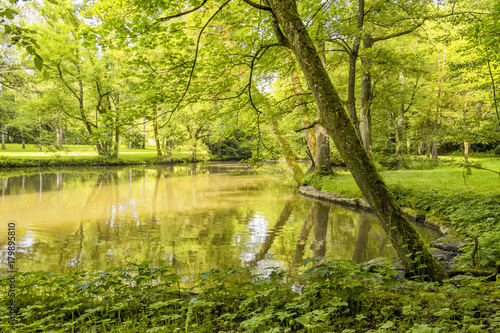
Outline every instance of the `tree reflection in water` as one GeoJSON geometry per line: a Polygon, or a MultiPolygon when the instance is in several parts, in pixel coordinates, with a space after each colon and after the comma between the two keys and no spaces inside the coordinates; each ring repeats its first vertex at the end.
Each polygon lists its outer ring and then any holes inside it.
{"type": "MultiPolygon", "coordinates": [[[[46,270],[60,273],[85,269],[100,270],[123,265],[130,261],[153,261],[153,265],[171,265],[176,273],[187,274],[190,279],[210,269],[248,265],[258,272],[270,266],[279,266],[285,269],[296,269],[303,258],[322,257],[363,261],[388,253],[387,240],[383,231],[370,214],[353,212],[340,207],[314,202],[301,197],[285,183],[283,170],[276,164],[267,166],[269,173],[250,174],[240,165],[232,163],[206,163],[208,164],[109,168],[93,168],[26,174],[10,177],[4,177],[0,180],[2,200],[0,211],[4,220],[16,220],[16,235],[19,239],[19,270],[24,271],[46,270]]],[[[0,255],[4,255],[6,247],[5,239],[0,239],[0,255]]],[[[0,225],[0,234],[6,232],[5,225],[0,225]]]]}

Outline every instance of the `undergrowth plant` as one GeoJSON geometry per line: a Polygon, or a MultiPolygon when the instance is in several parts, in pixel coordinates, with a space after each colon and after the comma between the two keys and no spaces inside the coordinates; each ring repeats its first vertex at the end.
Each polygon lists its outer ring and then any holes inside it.
{"type": "MultiPolygon", "coordinates": [[[[434,216],[451,223],[456,231],[467,237],[472,238],[477,237],[479,246],[479,259],[477,262],[480,267],[487,268],[492,268],[500,264],[500,211],[499,207],[500,199],[500,194],[494,195],[486,195],[469,192],[464,193],[446,194],[441,193],[435,190],[417,190],[402,186],[390,186],[400,205],[413,208],[427,211],[434,216]]],[[[461,266],[465,266],[470,265],[470,260],[473,249],[472,242],[464,247],[464,255],[456,257],[461,266]]]]}
{"type": "Polygon", "coordinates": [[[276,269],[265,275],[252,275],[247,268],[215,269],[201,275],[192,288],[182,285],[183,276],[171,273],[171,267],[151,267],[149,262],[98,272],[82,272],[64,276],[45,272],[19,273],[15,275],[18,293],[15,297],[18,311],[14,323],[10,322],[8,312],[9,299],[7,295],[8,277],[0,279],[0,332],[262,332],[482,332],[500,329],[500,305],[498,301],[498,282],[487,282],[480,278],[458,276],[441,285],[401,279],[401,274],[386,264],[365,263],[359,264],[348,261],[325,261],[321,259],[306,259],[299,272],[292,273],[276,269]]]}

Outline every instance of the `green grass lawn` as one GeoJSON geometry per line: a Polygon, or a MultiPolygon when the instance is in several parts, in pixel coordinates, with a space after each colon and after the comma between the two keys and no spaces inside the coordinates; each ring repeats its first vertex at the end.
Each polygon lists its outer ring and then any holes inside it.
{"type": "MultiPolygon", "coordinates": [[[[98,156],[96,147],[92,145],[67,145],[63,146],[62,150],[50,150],[45,147],[42,148],[43,152],[40,152],[37,145],[26,145],[26,149],[22,149],[21,144],[6,144],[6,150],[0,150],[0,156],[24,159],[46,159],[70,157],[85,156],[85,157],[98,156]]],[[[146,158],[152,158],[156,157],[156,151],[154,146],[147,144],[145,149],[135,149],[129,150],[127,146],[121,145],[119,149],[119,158],[127,160],[138,160],[146,158]]]]}
{"type": "MultiPolygon", "coordinates": [[[[464,169],[454,166],[444,166],[429,170],[396,170],[382,171],[381,174],[388,185],[402,185],[419,190],[430,189],[434,189],[443,193],[450,193],[471,191],[476,193],[491,194],[500,193],[500,179],[499,175],[489,171],[472,169],[472,175],[466,175],[464,181],[464,169]]],[[[349,172],[336,172],[337,177],[331,177],[327,179],[320,180],[318,186],[324,191],[335,193],[339,193],[347,197],[363,197],[353,178],[349,172]]],[[[470,160],[474,162],[478,162],[485,168],[491,169],[500,172],[500,158],[475,158],[470,160]]]]}
{"type": "MultiPolygon", "coordinates": [[[[6,144],[6,150],[0,150],[0,159],[24,160],[25,161],[55,162],[59,161],[66,165],[65,161],[72,160],[68,165],[76,164],[81,157],[80,161],[85,165],[87,159],[98,158],[97,149],[92,145],[66,145],[60,150],[53,150],[43,147],[43,151],[40,152],[37,145],[27,145],[23,150],[21,144],[12,144],[6,144]]],[[[146,144],[145,149],[133,149],[129,150],[128,146],[122,145],[119,148],[118,159],[115,159],[116,164],[126,164],[155,163],[159,162],[156,150],[154,145],[146,144]]],[[[190,161],[191,157],[191,152],[186,151],[184,152],[174,152],[171,157],[172,161],[190,161]]],[[[198,152],[198,160],[208,160],[210,155],[198,152]]],[[[90,161],[88,164],[92,164],[90,161]]]]}

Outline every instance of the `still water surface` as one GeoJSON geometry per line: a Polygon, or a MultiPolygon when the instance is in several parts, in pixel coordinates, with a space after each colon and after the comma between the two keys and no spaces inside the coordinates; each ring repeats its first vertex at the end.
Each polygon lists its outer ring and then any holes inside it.
{"type": "MultiPolygon", "coordinates": [[[[324,205],[300,197],[287,177],[284,165],[270,163],[255,174],[246,172],[244,165],[233,163],[202,163],[185,165],[108,168],[93,168],[1,178],[0,233],[6,235],[8,221],[16,221],[17,263],[19,271],[45,271],[66,273],[83,270],[102,270],[132,262],[153,261],[154,265],[170,265],[177,274],[185,274],[189,279],[213,268],[248,266],[261,273],[267,267],[295,268],[303,258],[327,256],[332,259],[351,259],[359,262],[390,254],[392,250],[383,230],[372,214],[355,212],[333,205],[324,205]]],[[[3,236],[0,240],[2,260],[6,260],[7,240],[3,236]]],[[[437,238],[438,234],[429,229],[419,229],[427,239],[437,238]]]]}

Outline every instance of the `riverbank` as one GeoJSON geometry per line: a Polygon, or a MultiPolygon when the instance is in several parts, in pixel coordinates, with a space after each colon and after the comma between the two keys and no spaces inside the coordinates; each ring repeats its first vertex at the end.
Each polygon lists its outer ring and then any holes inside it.
{"type": "Polygon", "coordinates": [[[192,163],[206,161],[211,161],[234,160],[236,157],[212,155],[205,153],[198,153],[196,160],[192,159],[191,152],[176,152],[170,157],[158,156],[155,147],[148,144],[144,149],[129,149],[126,147],[121,147],[117,158],[111,158],[103,156],[98,156],[95,147],[86,145],[68,145],[60,150],[48,150],[45,146],[41,153],[35,145],[26,145],[26,149],[22,149],[20,144],[7,144],[7,150],[0,150],[0,169],[61,167],[72,166],[113,166],[136,165],[172,164],[179,163],[192,163]]]}
{"type": "MultiPolygon", "coordinates": [[[[458,167],[445,165],[428,170],[407,170],[381,171],[382,176],[393,193],[401,207],[405,207],[405,212],[414,219],[439,227],[442,232],[451,231],[468,242],[462,247],[463,255],[457,258],[456,263],[458,267],[468,267],[473,263],[478,267],[493,270],[500,262],[500,179],[496,173],[478,169],[472,169],[470,174],[458,167]],[[473,244],[477,241],[477,249],[473,244]]],[[[312,174],[306,177],[302,184],[301,191],[303,195],[327,201],[366,209],[370,209],[356,185],[352,176],[347,172],[336,172],[335,175],[312,174]]],[[[496,158],[482,158],[475,161],[484,167],[495,170],[500,170],[500,160],[496,158]]]]}

